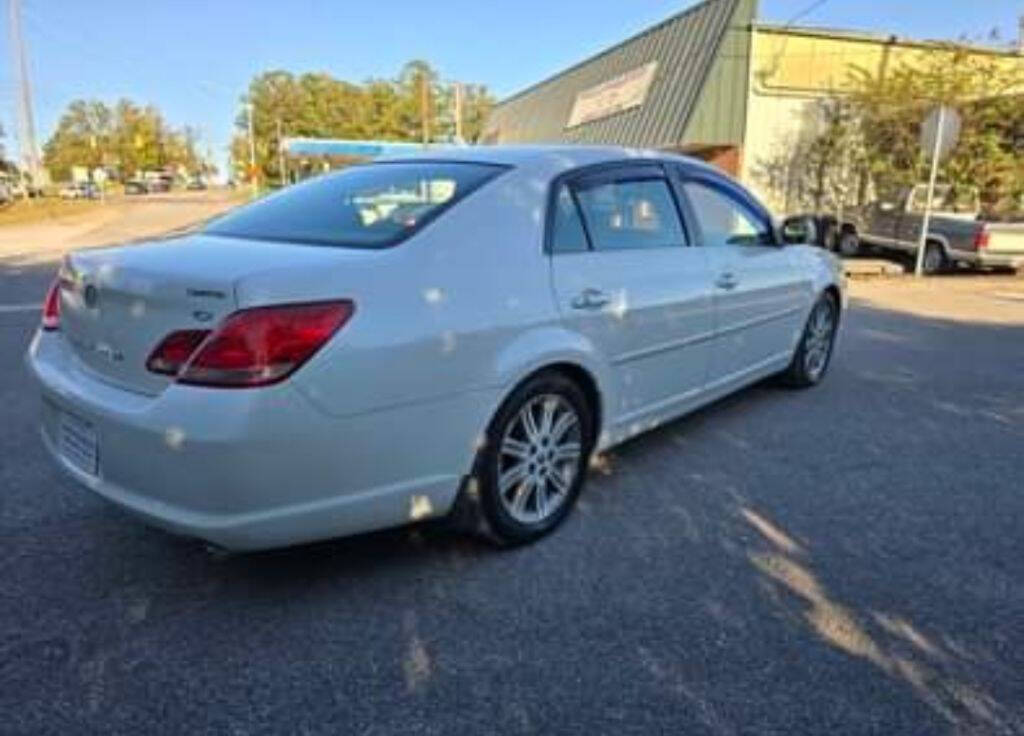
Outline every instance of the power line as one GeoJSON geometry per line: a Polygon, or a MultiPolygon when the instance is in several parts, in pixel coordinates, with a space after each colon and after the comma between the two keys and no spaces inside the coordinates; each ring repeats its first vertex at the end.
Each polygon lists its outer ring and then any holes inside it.
{"type": "Polygon", "coordinates": [[[805,17],[818,8],[828,2],[828,0],[817,0],[800,11],[785,23],[784,28],[787,28],[797,21],[805,17]]]}

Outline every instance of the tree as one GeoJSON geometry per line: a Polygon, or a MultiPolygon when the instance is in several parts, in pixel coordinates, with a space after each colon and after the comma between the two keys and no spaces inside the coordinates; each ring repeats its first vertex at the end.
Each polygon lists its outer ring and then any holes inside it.
{"type": "Polygon", "coordinates": [[[1023,150],[1014,146],[1015,130],[1024,129],[1024,114],[1021,110],[1024,74],[1022,65],[999,56],[983,54],[955,45],[949,45],[942,49],[923,52],[911,62],[901,64],[887,73],[853,68],[855,83],[851,101],[859,120],[865,146],[865,168],[877,185],[886,188],[910,186],[926,178],[930,161],[919,144],[921,124],[929,110],[940,104],[952,106],[960,112],[962,126],[958,144],[941,166],[939,178],[957,188],[978,187],[984,207],[991,208],[1009,193],[1022,187],[1021,174],[1023,150]]]}
{"type": "Polygon", "coordinates": [[[485,123],[496,101],[484,85],[472,84],[463,85],[462,116],[463,138],[470,143],[478,142],[482,134],[485,123]]]}
{"type": "Polygon", "coordinates": [[[58,122],[57,130],[44,146],[44,160],[55,179],[69,178],[72,166],[83,166],[92,169],[103,164],[103,152],[109,149],[112,142],[112,112],[103,102],[96,100],[74,100],[69,106],[58,122]]]}
{"type": "Polygon", "coordinates": [[[397,82],[399,93],[400,116],[407,140],[420,140],[426,143],[434,139],[434,124],[438,117],[438,74],[424,60],[414,60],[407,63],[400,72],[397,82]]]}
{"type": "Polygon", "coordinates": [[[774,191],[784,193],[787,211],[807,210],[839,212],[845,205],[865,203],[874,188],[874,195],[891,193],[917,184],[929,176],[930,158],[920,145],[921,125],[929,110],[942,103],[957,108],[963,121],[959,142],[940,168],[939,179],[957,188],[978,188],[984,209],[991,210],[1019,203],[1024,191],[1024,61],[1004,55],[986,54],[954,44],[921,52],[888,69],[870,70],[851,65],[849,83],[842,92],[807,107],[801,134],[776,158],[762,163],[760,174],[774,191]]]}
{"type": "MultiPolygon", "coordinates": [[[[397,141],[423,141],[425,131],[430,140],[452,139],[455,130],[450,87],[441,83],[437,72],[425,61],[415,60],[406,64],[395,79],[370,79],[360,85],[337,79],[325,73],[309,73],[298,76],[283,70],[268,71],[254,78],[242,100],[242,107],[236,119],[236,134],[230,146],[230,157],[245,180],[249,178],[249,112],[251,104],[257,170],[252,173],[264,181],[280,182],[278,129],[283,137],[345,138],[397,141]]],[[[465,140],[476,141],[494,100],[482,85],[465,85],[463,104],[463,128],[465,140]]]]}
{"type": "Polygon", "coordinates": [[[198,132],[189,126],[179,132],[169,127],[158,109],[151,105],[142,107],[128,99],[121,99],[112,108],[97,100],[76,100],[71,102],[59,121],[56,130],[44,147],[44,162],[55,180],[70,178],[72,167],[80,166],[92,170],[100,166],[110,170],[122,179],[131,178],[146,170],[181,166],[194,173],[199,167],[199,158],[195,150],[198,132]]]}

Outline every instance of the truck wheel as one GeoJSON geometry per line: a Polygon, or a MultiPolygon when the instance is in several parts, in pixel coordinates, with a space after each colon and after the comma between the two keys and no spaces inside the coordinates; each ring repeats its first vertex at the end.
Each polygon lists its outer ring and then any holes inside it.
{"type": "Polygon", "coordinates": [[[838,250],[839,254],[845,257],[852,257],[860,254],[860,242],[856,233],[848,230],[843,232],[838,241],[838,250]]]}
{"type": "Polygon", "coordinates": [[[943,247],[938,243],[929,241],[926,245],[922,266],[923,273],[930,275],[934,275],[940,273],[946,269],[947,265],[947,259],[943,247]]]}

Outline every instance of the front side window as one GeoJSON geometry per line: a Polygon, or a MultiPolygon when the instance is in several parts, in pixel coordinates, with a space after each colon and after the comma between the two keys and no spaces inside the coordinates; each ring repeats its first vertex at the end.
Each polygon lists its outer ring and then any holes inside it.
{"type": "Polygon", "coordinates": [[[709,246],[736,245],[766,245],[774,242],[770,223],[738,200],[714,187],[695,181],[686,181],[683,186],[702,232],[704,244],[709,246]]]}
{"type": "Polygon", "coordinates": [[[356,248],[380,248],[395,244],[414,233],[464,196],[502,172],[504,167],[486,164],[423,161],[384,163],[356,166],[299,184],[232,212],[208,225],[205,232],[217,235],[356,248]]]}
{"type": "Polygon", "coordinates": [[[609,181],[577,186],[576,194],[594,250],[613,250],[650,248],[685,245],[685,238],[676,206],[667,181],[661,177],[637,180],[609,181]]]}

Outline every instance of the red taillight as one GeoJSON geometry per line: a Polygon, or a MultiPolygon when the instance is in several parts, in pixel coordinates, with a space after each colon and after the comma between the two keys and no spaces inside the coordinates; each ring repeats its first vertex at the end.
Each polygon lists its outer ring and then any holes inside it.
{"type": "Polygon", "coordinates": [[[165,337],[153,351],[147,360],[146,367],[151,372],[168,375],[177,375],[205,338],[210,334],[210,330],[181,330],[172,333],[165,337]]]}
{"type": "Polygon", "coordinates": [[[42,311],[41,325],[43,330],[51,331],[60,329],[60,295],[61,283],[58,277],[51,285],[46,295],[42,311]]]}
{"type": "Polygon", "coordinates": [[[974,245],[976,250],[985,249],[989,247],[990,239],[990,232],[983,226],[977,232],[974,239],[974,245]]]}
{"type": "MultiPolygon", "coordinates": [[[[168,358],[177,358],[188,350],[189,354],[174,370],[179,382],[194,385],[228,387],[251,387],[268,385],[283,380],[314,355],[353,314],[355,305],[350,301],[264,307],[242,310],[231,315],[210,335],[196,338],[195,331],[182,331],[173,333],[164,339],[147,362],[147,367],[159,373],[153,362],[163,347],[168,358]]],[[[168,359],[163,365],[170,369],[174,362],[168,359]]]]}

